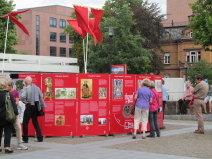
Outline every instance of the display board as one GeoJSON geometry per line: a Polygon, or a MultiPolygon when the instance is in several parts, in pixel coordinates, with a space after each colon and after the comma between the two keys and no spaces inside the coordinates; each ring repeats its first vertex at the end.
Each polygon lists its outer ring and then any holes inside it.
{"type": "Polygon", "coordinates": [[[109,75],[105,74],[78,74],[78,89],[79,87],[78,95],[78,99],[79,103],[78,108],[78,115],[77,130],[78,136],[87,135],[107,135],[109,132],[109,115],[108,117],[109,109],[108,111],[109,105],[109,75]]]}
{"type": "Polygon", "coordinates": [[[47,106],[45,108],[45,115],[43,125],[43,133],[47,136],[76,136],[76,127],[77,117],[76,119],[77,113],[77,91],[78,91],[76,74],[42,74],[41,79],[42,77],[42,90],[44,99],[47,106]]]}
{"type": "MultiPolygon", "coordinates": [[[[45,116],[41,117],[37,117],[44,136],[78,136],[118,134],[125,133],[129,133],[133,132],[134,118],[130,113],[130,108],[134,103],[134,96],[143,79],[147,78],[155,82],[156,89],[159,93],[159,105],[162,105],[162,77],[158,75],[138,75],[116,74],[43,74],[19,74],[17,79],[13,79],[16,85],[15,89],[21,90],[23,86],[23,79],[27,76],[31,76],[33,80],[33,83],[40,87],[47,107],[44,108],[45,116]]],[[[163,127],[163,112],[158,112],[158,118],[160,127],[163,127]]],[[[30,120],[29,129],[29,135],[35,135],[35,131],[30,120]]],[[[149,132],[149,123],[147,128],[149,132]]]]}
{"type": "Polygon", "coordinates": [[[110,82],[111,82],[110,87],[110,94],[111,92],[110,100],[110,134],[129,133],[133,131],[133,125],[134,119],[133,117],[130,113],[130,108],[134,102],[135,84],[135,76],[133,75],[111,75],[110,82]]]}

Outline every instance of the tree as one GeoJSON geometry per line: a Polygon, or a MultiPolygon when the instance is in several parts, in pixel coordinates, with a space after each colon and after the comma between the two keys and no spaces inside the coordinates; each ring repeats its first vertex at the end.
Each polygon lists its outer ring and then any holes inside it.
{"type": "Polygon", "coordinates": [[[193,15],[190,20],[191,20],[191,22],[189,26],[192,28],[193,32],[193,36],[197,44],[201,44],[205,50],[209,50],[212,51],[212,50],[210,47],[212,44],[212,1],[210,0],[196,0],[195,2],[190,4],[191,7],[193,12],[193,15]]]}
{"type": "MultiPolygon", "coordinates": [[[[14,5],[12,0],[0,0],[0,31],[1,29],[0,36],[0,52],[1,54],[4,50],[5,35],[7,22],[7,18],[1,16],[8,13],[12,11],[13,10],[15,5],[14,5]]],[[[13,49],[13,45],[17,44],[18,41],[16,35],[17,35],[16,32],[15,24],[11,22],[9,24],[8,37],[7,44],[7,48],[6,52],[9,53],[13,53],[16,51],[13,49]]]]}
{"type": "Polygon", "coordinates": [[[112,52],[112,64],[127,64],[127,72],[132,74],[132,73],[136,74],[147,73],[150,67],[151,57],[150,51],[142,47],[142,42],[143,40],[139,32],[137,34],[132,32],[131,30],[135,24],[135,22],[133,19],[133,13],[130,8],[128,3],[125,3],[125,0],[110,1],[110,0],[105,3],[105,8],[104,6],[105,11],[101,25],[102,25],[102,29],[104,36],[104,41],[101,45],[94,47],[91,40],[89,54],[89,63],[88,67],[90,72],[101,73],[108,73],[110,69],[109,68],[110,59],[108,58],[110,53],[112,52]],[[116,27],[113,38],[108,36],[108,26],[116,27]],[[110,43],[112,39],[112,45],[110,43]]]}
{"type": "Polygon", "coordinates": [[[206,61],[202,60],[196,63],[190,68],[189,67],[186,74],[188,77],[188,78],[191,82],[193,85],[195,82],[195,76],[199,74],[200,74],[206,79],[208,79],[210,84],[212,84],[212,66],[209,65],[206,61]]]}

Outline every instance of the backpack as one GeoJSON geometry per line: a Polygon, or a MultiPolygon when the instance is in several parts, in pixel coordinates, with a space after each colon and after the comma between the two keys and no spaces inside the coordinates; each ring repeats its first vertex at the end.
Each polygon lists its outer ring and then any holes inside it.
{"type": "Polygon", "coordinates": [[[6,113],[6,121],[11,122],[9,123],[13,123],[15,120],[16,119],[16,115],[15,115],[12,103],[9,92],[7,92],[5,97],[5,101],[6,113]]]}

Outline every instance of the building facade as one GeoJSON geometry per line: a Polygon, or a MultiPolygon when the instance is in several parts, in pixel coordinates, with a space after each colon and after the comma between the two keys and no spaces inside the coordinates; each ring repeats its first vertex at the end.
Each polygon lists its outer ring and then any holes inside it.
{"type": "Polygon", "coordinates": [[[210,64],[212,64],[212,52],[207,52],[203,49],[201,45],[196,45],[194,40],[192,36],[192,30],[188,26],[189,22],[189,18],[192,14],[192,10],[188,7],[189,3],[196,1],[194,0],[167,0],[167,19],[163,21],[165,31],[160,43],[160,49],[157,50],[157,53],[162,61],[163,65],[163,69],[160,70],[160,74],[164,77],[185,77],[187,69],[200,60],[206,60],[210,64]]]}
{"type": "Polygon", "coordinates": [[[30,11],[23,13],[20,22],[29,30],[30,36],[25,35],[18,27],[17,30],[17,38],[19,39],[19,43],[13,47],[16,50],[31,55],[52,56],[69,57],[73,57],[73,51],[72,47],[73,43],[71,36],[64,34],[64,29],[67,24],[67,21],[74,10],[73,8],[56,5],[52,6],[46,6],[42,7],[30,8],[29,7],[30,11]]]}

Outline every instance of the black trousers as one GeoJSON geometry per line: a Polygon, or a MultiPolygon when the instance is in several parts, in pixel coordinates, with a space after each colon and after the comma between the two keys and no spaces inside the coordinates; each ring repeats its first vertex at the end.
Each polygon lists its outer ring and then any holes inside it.
{"type": "Polygon", "coordinates": [[[25,105],[27,106],[26,107],[24,112],[23,125],[23,141],[27,142],[28,140],[28,128],[29,120],[32,119],[32,122],[34,127],[36,131],[37,139],[39,140],[43,140],[43,138],[40,127],[39,126],[36,113],[37,111],[37,105],[32,105],[29,103],[25,105]]]}
{"type": "Polygon", "coordinates": [[[164,118],[165,113],[166,101],[163,101],[163,120],[164,118]]]}
{"type": "Polygon", "coordinates": [[[6,125],[0,126],[0,145],[1,147],[1,143],[3,132],[4,130],[4,147],[10,147],[11,137],[12,129],[12,125],[13,124],[9,123],[4,124],[6,125]]]}
{"type": "Polygon", "coordinates": [[[178,99],[179,109],[180,114],[187,114],[187,106],[190,101],[191,100],[184,100],[180,99],[179,101],[178,99]]]}

